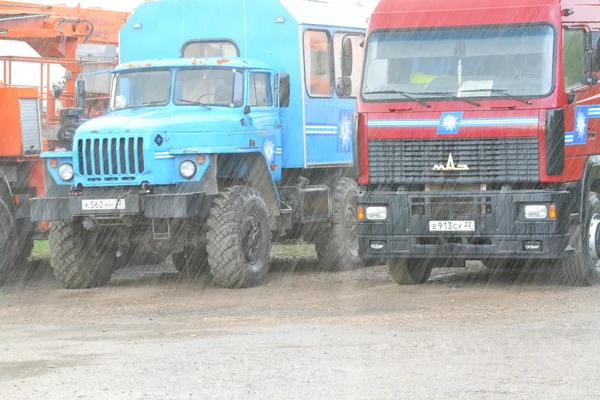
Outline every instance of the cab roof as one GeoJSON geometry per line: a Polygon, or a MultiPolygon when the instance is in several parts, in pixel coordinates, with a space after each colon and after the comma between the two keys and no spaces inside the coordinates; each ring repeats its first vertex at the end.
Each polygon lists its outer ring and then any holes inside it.
{"type": "Polygon", "coordinates": [[[115,68],[114,72],[121,72],[136,69],[159,68],[171,68],[194,67],[212,67],[233,68],[244,69],[248,68],[265,69],[274,69],[264,62],[253,60],[247,60],[239,58],[179,58],[177,59],[164,59],[129,62],[121,64],[115,68]]]}
{"type": "Polygon", "coordinates": [[[405,12],[417,11],[421,12],[432,11],[445,11],[468,10],[498,8],[502,9],[506,8],[519,7],[554,6],[600,5],[600,0],[504,0],[500,1],[496,0],[454,0],[450,1],[430,0],[380,0],[376,8],[374,13],[405,12]]]}
{"type": "Polygon", "coordinates": [[[455,26],[528,24],[535,23],[547,23],[557,26],[563,24],[579,24],[584,23],[594,29],[600,29],[600,0],[447,0],[380,0],[371,18],[369,25],[370,31],[377,29],[419,28],[432,27],[455,26]],[[567,14],[562,11],[566,9],[571,11],[567,14]]]}

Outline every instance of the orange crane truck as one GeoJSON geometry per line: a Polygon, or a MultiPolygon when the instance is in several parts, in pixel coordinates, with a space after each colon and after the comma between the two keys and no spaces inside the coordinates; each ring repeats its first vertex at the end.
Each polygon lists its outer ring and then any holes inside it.
{"type": "MultiPolygon", "coordinates": [[[[86,8],[35,4],[0,0],[0,40],[22,41],[26,43],[39,54],[39,58],[10,56],[0,53],[0,273],[0,282],[24,267],[30,255],[38,228],[30,219],[28,198],[44,194],[43,166],[39,156],[42,151],[68,145],[64,140],[74,128],[79,118],[87,113],[93,115],[106,108],[109,83],[106,77],[93,75],[86,79],[94,87],[106,86],[106,91],[87,98],[84,107],[76,107],[76,82],[81,74],[110,69],[117,63],[118,32],[127,20],[128,13],[86,8]],[[14,76],[22,72],[24,65],[39,67],[38,84],[25,87],[15,83],[14,76]],[[57,65],[64,69],[64,81],[57,86],[51,82],[51,70],[55,70],[57,65]]],[[[36,76],[27,77],[34,81],[36,76]]]]}

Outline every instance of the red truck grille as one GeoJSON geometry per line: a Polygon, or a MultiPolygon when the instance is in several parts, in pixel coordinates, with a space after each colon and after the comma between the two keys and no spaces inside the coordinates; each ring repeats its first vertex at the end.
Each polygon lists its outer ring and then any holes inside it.
{"type": "Polygon", "coordinates": [[[369,140],[369,181],[373,184],[388,184],[463,183],[532,183],[539,182],[539,157],[537,136],[517,138],[467,139],[421,140],[369,140]]]}

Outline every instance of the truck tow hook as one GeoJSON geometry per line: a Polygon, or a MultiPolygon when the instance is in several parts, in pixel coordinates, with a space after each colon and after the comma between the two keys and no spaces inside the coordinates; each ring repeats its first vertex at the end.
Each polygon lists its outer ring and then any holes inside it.
{"type": "Polygon", "coordinates": [[[83,227],[88,231],[92,231],[96,229],[99,225],[97,221],[93,218],[89,217],[85,217],[82,223],[83,227]]]}

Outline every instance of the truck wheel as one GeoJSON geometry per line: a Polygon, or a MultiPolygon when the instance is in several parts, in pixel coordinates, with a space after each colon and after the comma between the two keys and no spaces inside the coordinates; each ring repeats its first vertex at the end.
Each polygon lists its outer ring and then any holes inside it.
{"type": "Polygon", "coordinates": [[[270,217],[266,203],[258,192],[250,187],[238,186],[227,189],[215,196],[208,220],[207,244],[208,261],[214,281],[218,286],[229,288],[242,288],[249,287],[259,284],[264,278],[269,268],[271,245],[270,217]]]}
{"type": "Polygon", "coordinates": [[[201,246],[192,248],[187,248],[180,252],[173,254],[172,259],[176,270],[180,273],[184,273],[189,272],[190,277],[197,277],[204,275],[210,271],[210,267],[208,265],[208,256],[205,244],[201,246]]]}
{"type": "Polygon", "coordinates": [[[332,226],[328,228],[318,235],[315,243],[315,247],[321,268],[328,271],[334,271],[351,270],[360,267],[363,263],[359,256],[358,247],[358,239],[356,231],[357,222],[356,209],[356,201],[358,190],[357,185],[353,180],[346,178],[341,178],[334,189],[333,218],[332,226]]]}
{"type": "Polygon", "coordinates": [[[68,150],[72,150],[74,136],[76,131],[82,123],[75,121],[69,121],[61,126],[57,134],[57,138],[59,142],[64,148],[68,150]]]}
{"type": "Polygon", "coordinates": [[[582,247],[581,252],[565,258],[559,262],[559,279],[569,285],[587,286],[600,283],[600,196],[596,193],[590,193],[587,203],[587,215],[585,223],[582,227],[582,247]]]}
{"type": "Polygon", "coordinates": [[[93,231],[88,231],[79,223],[71,221],[60,221],[51,223],[49,235],[51,254],[51,265],[54,271],[54,275],[69,289],[84,289],[102,286],[110,280],[116,261],[118,245],[112,236],[111,231],[98,228],[93,231]]]}
{"type": "Polygon", "coordinates": [[[14,269],[15,266],[12,257],[14,250],[14,243],[15,225],[14,220],[10,212],[8,207],[0,197],[0,283],[2,283],[10,274],[14,269]]]}
{"type": "Polygon", "coordinates": [[[433,263],[431,260],[421,259],[412,259],[408,260],[394,260],[389,263],[389,271],[392,278],[395,282],[401,285],[411,285],[422,284],[428,281],[433,268],[433,263]]]}

